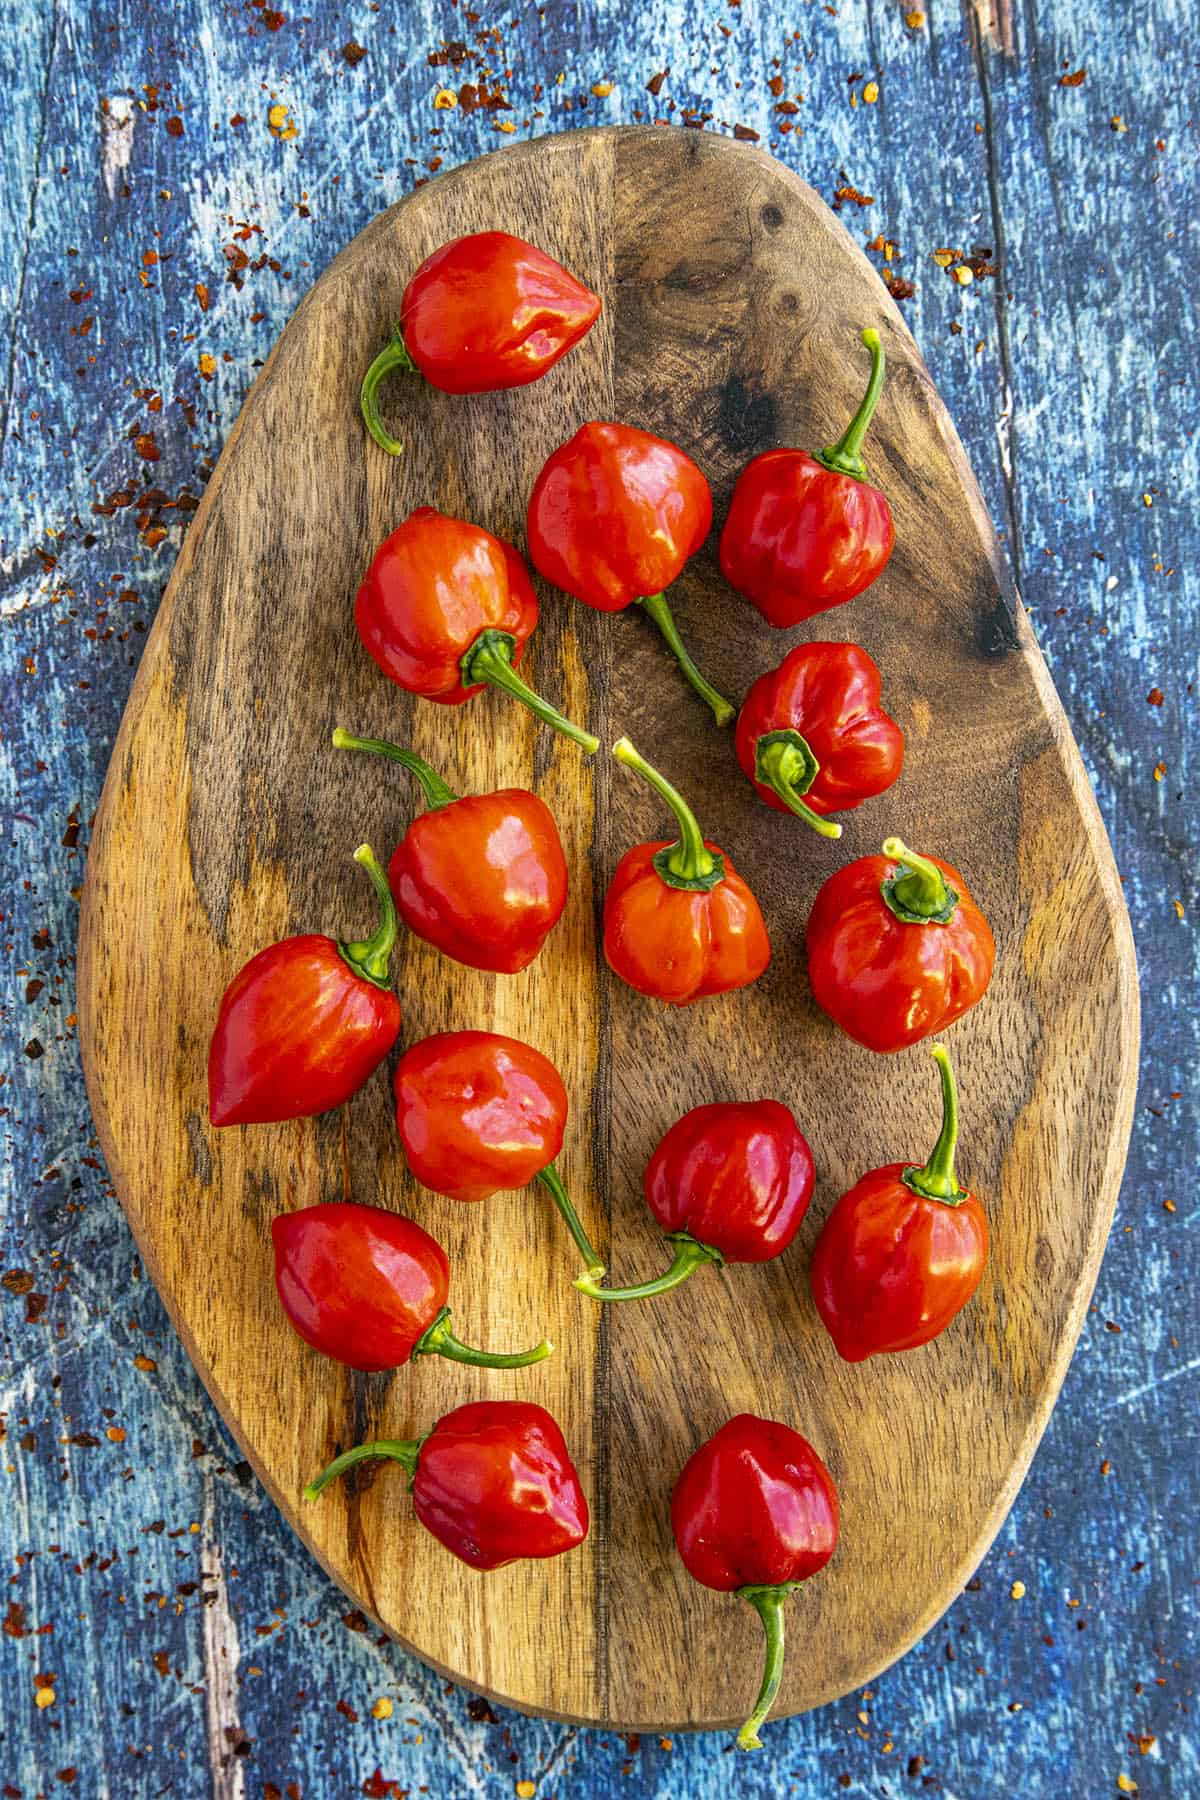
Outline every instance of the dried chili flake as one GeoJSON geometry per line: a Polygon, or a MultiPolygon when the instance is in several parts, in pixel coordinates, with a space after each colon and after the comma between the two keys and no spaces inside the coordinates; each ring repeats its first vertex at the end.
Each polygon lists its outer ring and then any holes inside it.
{"type": "Polygon", "coordinates": [[[155,462],[160,459],[161,453],[153,433],[139,433],[135,439],[135,448],[139,457],[148,462],[155,462]]]}
{"type": "Polygon", "coordinates": [[[647,91],[657,98],[670,73],[669,68],[657,72],[650,77],[646,84],[647,91]]]}
{"type": "Polygon", "coordinates": [[[760,135],[757,130],[740,123],[735,123],[733,127],[733,135],[736,140],[741,141],[756,142],[760,141],[760,135]]]}
{"type": "Polygon", "coordinates": [[[1071,73],[1059,77],[1058,86],[1066,88],[1076,88],[1082,85],[1086,78],[1087,69],[1083,67],[1071,73]]]}
{"type": "Polygon", "coordinates": [[[1161,689],[1154,685],[1147,695],[1147,703],[1153,706],[1162,706],[1164,703],[1164,695],[1161,689]]]}
{"type": "Polygon", "coordinates": [[[846,203],[851,203],[861,208],[869,207],[875,203],[875,197],[862,192],[847,182],[843,182],[834,192],[833,201],[833,210],[840,211],[846,203]]]}
{"type": "Polygon", "coordinates": [[[340,54],[347,65],[351,68],[355,68],[360,65],[367,55],[367,49],[353,40],[349,40],[342,48],[340,54]]]}
{"type": "Polygon", "coordinates": [[[10,1270],[0,1277],[0,1285],[8,1292],[16,1296],[27,1294],[34,1288],[34,1275],[28,1271],[22,1270],[10,1270]]]}
{"type": "Polygon", "coordinates": [[[184,124],[182,118],[176,114],[167,118],[166,122],[166,131],[175,138],[182,138],[184,134],[184,124]]]}

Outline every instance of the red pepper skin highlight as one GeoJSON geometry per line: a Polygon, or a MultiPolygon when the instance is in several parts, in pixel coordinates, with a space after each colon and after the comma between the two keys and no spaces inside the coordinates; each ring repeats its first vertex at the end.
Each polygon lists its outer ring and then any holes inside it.
{"type": "Polygon", "coordinates": [[[719,557],[723,575],[774,627],[790,627],[854,598],[875,580],[888,562],[894,545],[894,525],[886,495],[866,481],[860,449],[882,387],[884,358],[876,331],[861,334],[872,355],[872,377],[862,403],[839,443],[815,456],[796,449],[775,449],[752,459],[737,480],[720,542],[719,557]]]}
{"type": "Polygon", "coordinates": [[[479,1351],[459,1343],[448,1326],[449,1262],[440,1244],[413,1221],[387,1210],[351,1202],[321,1203],[272,1220],[276,1288],[281,1305],[297,1334],[320,1353],[362,1372],[375,1373],[397,1368],[424,1354],[436,1354],[471,1365],[502,1368],[522,1367],[545,1358],[553,1347],[544,1341],[531,1351],[512,1354],[479,1351]]]}
{"type": "Polygon", "coordinates": [[[590,1512],[559,1426],[545,1408],[524,1401],[488,1401],[465,1404],[440,1419],[423,1439],[365,1443],[343,1454],[303,1490],[306,1499],[315,1499],[327,1483],[363,1461],[386,1457],[400,1462],[409,1472],[416,1518],[454,1555],[474,1569],[492,1570],[517,1560],[550,1558],[575,1548],[587,1536],[590,1512]]]}
{"type": "Polygon", "coordinates": [[[946,1028],[981,998],[989,983],[996,953],[992,931],[957,870],[936,858],[918,856],[896,839],[886,840],[883,855],[858,858],[829,877],[818,892],[807,926],[809,980],[816,1001],[847,1035],[871,1050],[888,1055],[946,1028]]]}
{"type": "Polygon", "coordinates": [[[678,1478],[671,1500],[672,1526],[680,1556],[692,1577],[712,1589],[742,1593],[761,1615],[767,1640],[766,1668],[756,1707],[737,1737],[741,1749],[761,1748],[757,1732],[778,1693],[783,1662],[783,1603],[789,1593],[824,1567],[835,1551],[839,1528],[839,1502],[831,1475],[812,1445],[789,1426],[742,1413],[733,1418],[693,1453],[678,1478]]]}
{"type": "Polygon", "coordinates": [[[428,506],[416,509],[378,548],[356,597],[355,622],[362,643],[384,674],[403,689],[444,705],[460,706],[487,682],[505,689],[542,719],[592,752],[599,746],[596,739],[565,718],[532,691],[515,672],[539,617],[537,600],[525,564],[512,546],[476,525],[449,517],[428,506]]]}
{"type": "Polygon", "coordinates": [[[839,837],[841,826],[827,821],[830,814],[853,809],[890,787],[900,774],[904,752],[904,733],[880,705],[881,681],[879,669],[867,652],[856,644],[812,642],[794,648],[777,668],[756,679],[739,711],[734,748],[741,768],[767,806],[801,817],[823,836],[839,837]]]}
{"type": "Polygon", "coordinates": [[[344,945],[325,935],[306,934],[285,939],[261,951],[238,971],[223,995],[208,1053],[209,1118],[214,1126],[279,1122],[321,1114],[343,1105],[368,1079],[393,1047],[401,1025],[401,1004],[386,985],[389,958],[396,934],[396,916],[385,880],[366,845],[355,856],[368,870],[383,904],[383,920],[373,939],[344,945]]]}
{"type": "Polygon", "coordinates": [[[334,747],[372,751],[398,761],[421,781],[429,809],[413,820],[395,850],[388,866],[389,883],[398,914],[409,930],[461,964],[500,973],[517,973],[532,964],[564,910],[568,888],[567,866],[557,826],[549,807],[532,791],[514,787],[458,799],[431,768],[411,752],[381,740],[355,738],[340,729],[333,734],[334,747]]]}
{"type": "Polygon", "coordinates": [[[895,1163],[871,1170],[840,1198],[826,1220],[815,1247],[810,1273],[814,1302],[840,1356],[849,1363],[920,1347],[939,1335],[976,1293],[986,1263],[989,1239],[986,1217],[976,1196],[959,1186],[953,1169],[957,1130],[957,1102],[948,1055],[935,1045],[943,1087],[943,1125],[933,1152],[924,1167],[895,1163]]]}

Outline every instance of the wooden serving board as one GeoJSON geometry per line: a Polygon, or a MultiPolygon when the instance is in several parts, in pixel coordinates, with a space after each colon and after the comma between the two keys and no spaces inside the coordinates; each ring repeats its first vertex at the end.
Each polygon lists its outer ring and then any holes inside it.
{"type": "MultiPolygon", "coordinates": [[[[80,1016],[88,1085],[108,1163],[146,1261],[204,1381],[267,1488],[322,1564],[398,1640],[469,1686],[532,1711],[638,1729],[724,1725],[743,1716],[760,1676],[759,1624],[748,1606],[694,1585],[673,1551],[667,1500],[693,1446],[739,1409],[790,1421],[826,1456],[843,1498],[843,1539],[830,1569],[793,1598],[782,1711],[813,1707],[869,1679],[930,1627],[982,1557],[1022,1479],[1072,1354],[1110,1223],[1131,1120],[1139,1023],[1134,954],[1113,860],[1078,754],[1000,557],[965,455],[904,323],[859,249],[815,194],[761,151],[683,130],[619,128],[555,136],[498,153],[428,184],[368,226],[318,281],[289,324],[246,404],[178,558],[114,751],[89,859],[80,948],[80,1016]],[[544,692],[611,743],[623,730],[679,784],[760,897],[775,946],[770,972],[752,989],[680,1013],[636,996],[608,973],[597,950],[598,903],[623,848],[667,831],[662,808],[609,757],[586,758],[497,695],[452,712],[406,696],[382,679],[356,640],[351,601],[376,543],[418,504],[432,503],[522,544],[525,501],[545,456],[587,418],[630,420],[679,442],[711,476],[720,521],[735,476],[752,454],[779,443],[818,447],[836,438],[863,388],[865,323],[882,329],[890,374],[866,454],[896,513],[897,551],[880,582],[806,635],[860,640],[885,670],[885,700],[908,734],[900,784],[850,816],[837,847],[760,805],[645,619],[599,615],[549,590],[527,666],[544,692]],[[419,1190],[403,1167],[383,1073],[339,1116],[214,1133],[206,1118],[206,1050],[221,990],[249,954],[290,931],[361,932],[373,903],[350,852],[365,837],[386,857],[419,803],[403,772],[328,748],[334,724],[410,743],[462,791],[531,783],[558,815],[574,882],[567,913],[537,963],[517,978],[466,971],[410,937],[396,959],[406,1042],[447,1027],[490,1028],[531,1040],[563,1070],[574,1108],[561,1167],[618,1283],[657,1273],[665,1251],[641,1199],[640,1172],[663,1129],[692,1104],[771,1094],[794,1108],[818,1159],[817,1196],[798,1241],[776,1264],[703,1273],[659,1304],[603,1310],[573,1291],[574,1249],[538,1189],[467,1208],[419,1190]],[[807,1295],[807,1254],[831,1202],[868,1166],[927,1151],[937,1124],[937,1080],[925,1050],[879,1059],[838,1035],[807,993],[802,930],[817,885],[841,860],[876,849],[889,831],[962,867],[995,929],[999,959],[989,996],[948,1034],[963,1094],[961,1173],[986,1201],[994,1243],[979,1296],[941,1340],[921,1352],[851,1367],[840,1363],[807,1295]],[[603,293],[604,313],[589,338],[537,387],[462,400],[399,380],[386,403],[409,448],[393,461],[363,438],[357,386],[420,259],[458,233],[499,226],[534,240],[603,293]],[[359,1378],[302,1346],[276,1308],[268,1228],[275,1212],[345,1195],[412,1212],[451,1252],[455,1325],[469,1340],[506,1348],[549,1334],[558,1352],[537,1369],[500,1375],[429,1360],[389,1377],[359,1378]],[[367,1437],[415,1435],[458,1402],[499,1395],[535,1398],[560,1420],[592,1501],[593,1532],[579,1553],[478,1576],[415,1525],[401,1471],[382,1464],[304,1507],[300,1487],[338,1448],[367,1437]]],[[[671,593],[681,625],[703,668],[734,698],[805,633],[774,633],[719,578],[714,535],[671,593]]]]}

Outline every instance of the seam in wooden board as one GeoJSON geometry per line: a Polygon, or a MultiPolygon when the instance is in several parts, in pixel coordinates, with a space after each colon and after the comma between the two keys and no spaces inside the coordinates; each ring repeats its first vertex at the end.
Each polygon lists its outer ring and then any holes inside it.
{"type": "MultiPolygon", "coordinates": [[[[1067,1325],[1048,1368],[1042,1403],[1028,1424],[1023,1447],[980,1533],[961,1564],[964,1575],[982,1557],[1004,1518],[1026,1470],[1058,1392],[1085,1315],[1116,1198],[1116,1188],[1132,1118],[1135,1091],[1130,1077],[1137,1049],[1137,990],[1131,935],[1111,853],[1086,775],[1063,713],[1023,614],[1017,611],[1018,646],[1033,679],[1061,767],[1082,820],[1109,916],[1121,994],[1121,1031],[1118,1052],[1122,1076],[1117,1089],[1117,1115],[1107,1141],[1107,1156],[1100,1191],[1110,1196],[1110,1205],[1095,1210],[1067,1325]]],[[[227,454],[235,444],[260,384],[275,365],[282,337],[251,389],[188,534],[154,626],[118,736],[98,811],[91,851],[102,868],[112,814],[122,785],[124,764],[156,680],[173,678],[166,633],[210,507],[221,487],[227,454]]],[[[100,1141],[119,1193],[127,1189],[101,1090],[92,1002],[96,974],[94,946],[102,888],[89,869],[81,908],[79,966],[81,1056],[100,1141]]],[[[980,528],[980,537],[995,567],[1003,593],[1003,567],[985,509],[960,444],[939,397],[931,415],[948,447],[980,528]]],[[[342,1581],[308,1539],[249,1444],[230,1427],[264,1487],[320,1564],[340,1586],[342,1581]]],[[[729,146],[730,153],[756,156],[777,180],[781,173],[806,206],[829,224],[820,199],[764,153],[729,146]]],[[[493,1699],[539,1716],[617,1727],[610,1718],[552,1712],[485,1687],[476,1688],[493,1699]]],[[[166,1307],[189,1355],[227,1423],[229,1410],[200,1360],[186,1327],[169,1300],[166,1307]]],[[[394,207],[342,252],[329,269],[367,250],[376,233],[385,230],[398,209],[394,207]]],[[[918,1623],[908,1641],[892,1649],[878,1667],[884,1668],[929,1629],[945,1607],[941,1605],[918,1623]]],[[[507,157],[566,147],[574,133],[499,152],[507,157]]],[[[161,1291],[161,1272],[142,1238],[139,1219],[130,1207],[130,1221],[149,1272],[161,1291]]],[[[402,1634],[383,1626],[395,1640],[452,1679],[462,1682],[462,1676],[408,1643],[402,1634]]],[[[722,1721],[665,1726],[657,1720],[632,1722],[626,1729],[712,1729],[722,1721]]],[[[881,291],[880,307],[912,341],[894,306],[881,291]]],[[[870,265],[842,227],[843,240],[867,270],[870,265]]],[[[662,128],[598,128],[647,136],[662,128]]],[[[465,179],[473,164],[439,179],[449,182],[465,179]]],[[[312,302],[315,287],[295,316],[312,302]]],[[[813,1703],[821,1704],[837,1696],[832,1692],[813,1703]]],[[[916,366],[929,379],[918,356],[916,366]]]]}

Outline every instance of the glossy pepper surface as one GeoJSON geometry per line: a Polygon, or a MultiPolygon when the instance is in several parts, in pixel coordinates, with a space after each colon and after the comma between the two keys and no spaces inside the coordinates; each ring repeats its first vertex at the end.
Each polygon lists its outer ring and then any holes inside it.
{"type": "Polygon", "coordinates": [[[519,1189],[537,1179],[555,1202],[590,1272],[604,1272],[553,1163],[562,1146],[568,1111],[568,1097],[558,1070],[538,1049],[510,1037],[478,1030],[433,1034],[408,1048],[398,1063],[394,1079],[397,1125],[410,1170],[418,1181],[435,1192],[463,1202],[481,1202],[502,1190],[519,1189]]]}
{"type": "Polygon", "coordinates": [[[746,596],[772,626],[788,627],[854,598],[876,579],[891,558],[895,529],[886,495],[867,481],[861,448],[883,384],[884,357],[877,331],[868,328],[861,336],[872,357],[871,377],[863,401],[839,443],[815,455],[795,449],[774,449],[754,458],[737,479],[720,542],[719,563],[728,582],[746,596]]]}
{"type": "Polygon", "coordinates": [[[971,1299],[981,1280],[989,1246],[986,1217],[977,1198],[959,1185],[955,1171],[957,1099],[949,1056],[941,1046],[933,1047],[942,1082],[943,1122],[933,1152],[922,1167],[896,1163],[871,1170],[840,1198],[824,1224],[814,1250],[810,1281],[816,1307],[842,1359],[856,1363],[876,1354],[914,1349],[933,1340],[971,1299]]]}
{"type": "Polygon", "coordinates": [[[709,706],[718,725],[730,723],[735,709],[703,676],[683,644],[664,593],[705,540],[712,522],[712,499],[708,482],[695,462],[674,444],[632,426],[591,421],[551,454],[534,484],[526,517],[530,559],[545,578],[597,610],[616,613],[636,603],[654,620],[692,687],[709,706]]]}
{"type": "Polygon", "coordinates": [[[604,949],[610,968],[637,991],[679,1006],[747,985],[759,977],[770,961],[770,946],[762,914],[751,890],[717,846],[705,840],[689,807],[675,788],[640,756],[628,739],[620,739],[613,749],[617,759],[643,776],[672,810],[679,825],[680,839],[642,843],[629,850],[618,863],[606,895],[603,918],[604,949]]]}
{"type": "Polygon", "coordinates": [[[574,1285],[594,1299],[623,1301],[650,1297],[679,1285],[706,1263],[761,1263],[780,1255],[790,1245],[810,1203],[814,1181],[814,1165],[810,1147],[788,1108],[776,1100],[706,1104],[692,1109],[667,1130],[643,1173],[646,1202],[674,1249],[671,1267],[658,1278],[628,1289],[603,1289],[586,1275],[574,1285]]]}
{"type": "Polygon", "coordinates": [[[526,566],[512,546],[477,526],[423,506],[414,511],[379,547],[356,597],[355,620],[362,643],[385,675],[402,688],[441,704],[458,706],[489,683],[518,699],[540,719],[593,753],[599,742],[531,690],[515,670],[538,620],[538,604],[526,566]]]}
{"type": "Polygon", "coordinates": [[[945,1028],[982,998],[991,977],[996,947],[986,919],[972,899],[961,875],[950,864],[911,852],[899,839],[890,838],[883,844],[883,855],[858,858],[829,877],[817,894],[807,926],[809,980],[815,1000],[843,1031],[868,1048],[884,1054],[901,1050],[945,1028]]]}
{"type": "Polygon", "coordinates": [[[713,1589],[737,1592],[754,1606],[762,1621],[766,1639],[765,1672],[755,1708],[737,1736],[740,1749],[762,1748],[757,1732],[778,1694],[784,1659],[784,1604],[791,1591],[823,1568],[835,1551],[839,1527],[838,1497],[830,1473],[807,1439],[786,1425],[743,1413],[734,1417],[692,1455],[678,1478],[671,1501],[672,1526],[680,1555],[692,1578],[713,1589]]]}
{"type": "Polygon", "coordinates": [[[842,828],[827,815],[854,808],[893,785],[901,770],[904,750],[903,731],[880,706],[881,684],[880,670],[866,651],[854,644],[813,642],[796,647],[779,666],[754,681],[740,710],[734,743],[739,764],[767,806],[797,815],[824,837],[839,838],[842,828]]]}
{"type": "Polygon", "coordinates": [[[408,828],[389,861],[388,878],[396,909],[409,930],[462,964],[501,973],[519,973],[536,958],[566,905],[568,879],[564,851],[552,812],[534,792],[514,787],[458,799],[438,774],[411,751],[385,741],[354,737],[339,728],[333,734],[334,747],[376,753],[399,763],[419,780],[428,807],[408,828]]]}
{"type": "Polygon", "coordinates": [[[298,1334],[317,1351],[362,1372],[374,1373],[399,1367],[422,1355],[437,1354],[455,1361],[493,1368],[517,1368],[545,1359],[553,1347],[545,1340],[527,1352],[491,1353],[462,1345],[449,1328],[449,1262],[440,1244],[413,1221],[383,1209],[352,1202],[320,1203],[272,1220],[276,1287],[283,1310],[298,1334]]]}
{"type": "Polygon", "coordinates": [[[275,1122],[321,1114],[344,1104],[367,1080],[394,1044],[401,1024],[401,1006],[388,985],[389,960],[397,932],[397,919],[385,877],[365,844],[354,857],[367,870],[380,898],[383,918],[371,939],[346,943],[318,934],[297,935],[267,947],[243,966],[224,992],[210,1045],[208,1075],[210,1120],[215,1126],[275,1122]]]}
{"type": "Polygon", "coordinates": [[[571,1550],[586,1538],[589,1522],[587,1502],[558,1424],[544,1408],[526,1401],[490,1401],[465,1404],[440,1419],[425,1437],[409,1440],[382,1440],[360,1445],[339,1456],[303,1492],[310,1501],[332,1480],[364,1461],[386,1458],[397,1461],[408,1471],[416,1517],[450,1552],[475,1569],[492,1570],[521,1559],[542,1559],[571,1550]]]}
{"type": "Polygon", "coordinates": [[[416,271],[402,297],[399,322],[389,343],[369,367],[362,383],[361,403],[364,420],[376,443],[393,455],[404,448],[385,428],[378,412],[378,388],[392,370],[416,371],[437,388],[458,395],[524,386],[539,379],[587,333],[601,312],[601,300],[544,251],[508,233],[491,231],[463,236],[440,247],[416,271]]]}

